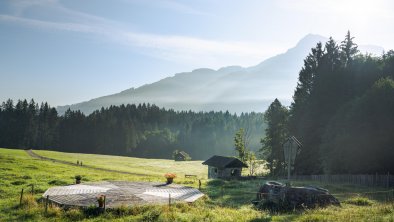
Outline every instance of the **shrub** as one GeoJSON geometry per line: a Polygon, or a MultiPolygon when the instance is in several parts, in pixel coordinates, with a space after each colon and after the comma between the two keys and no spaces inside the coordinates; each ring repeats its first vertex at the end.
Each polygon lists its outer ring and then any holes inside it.
{"type": "Polygon", "coordinates": [[[25,175],[21,178],[24,179],[26,180],[27,179],[32,179],[32,177],[27,175],[25,175]]]}

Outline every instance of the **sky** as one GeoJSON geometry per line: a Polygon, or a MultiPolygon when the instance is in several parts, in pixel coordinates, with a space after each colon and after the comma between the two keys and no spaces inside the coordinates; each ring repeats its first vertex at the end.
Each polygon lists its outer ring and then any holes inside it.
{"type": "Polygon", "coordinates": [[[0,102],[10,98],[15,100],[34,98],[37,102],[48,101],[52,106],[72,104],[115,93],[131,88],[151,83],[180,72],[187,72],[199,68],[218,68],[237,64],[244,67],[255,65],[270,57],[284,52],[295,45],[304,36],[311,33],[342,40],[349,29],[356,38],[356,43],[377,45],[387,49],[394,49],[394,2],[389,0],[325,0],[192,0],[40,0],[0,0],[0,102]]]}

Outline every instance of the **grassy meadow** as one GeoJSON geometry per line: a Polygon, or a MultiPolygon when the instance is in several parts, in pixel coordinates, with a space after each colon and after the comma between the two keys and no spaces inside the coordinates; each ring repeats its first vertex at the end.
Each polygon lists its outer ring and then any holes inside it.
{"type": "MultiPolygon", "coordinates": [[[[0,221],[394,221],[394,204],[392,194],[383,189],[376,189],[346,185],[313,184],[329,189],[342,202],[342,206],[283,213],[272,213],[255,209],[250,201],[255,197],[255,193],[264,180],[244,181],[232,181],[206,180],[206,166],[201,165],[201,161],[181,162],[176,162],[169,160],[143,159],[137,158],[83,154],[75,154],[46,151],[34,151],[39,155],[72,162],[81,161],[86,165],[147,175],[133,175],[109,172],[32,158],[24,150],[0,149],[0,221]],[[198,187],[197,179],[184,179],[184,174],[194,174],[202,178],[202,192],[208,195],[192,204],[176,203],[171,208],[162,205],[152,206],[121,207],[98,214],[94,208],[82,209],[75,208],[63,209],[56,206],[50,206],[46,214],[43,203],[39,200],[46,189],[52,186],[74,184],[74,175],[82,175],[84,181],[116,180],[139,181],[164,181],[163,173],[174,172],[179,176],[175,179],[175,183],[198,187]],[[26,194],[31,190],[30,184],[34,184],[35,190],[35,195],[26,195],[19,207],[20,190],[24,188],[26,194]],[[381,193],[374,193],[377,191],[385,191],[381,193]],[[370,192],[376,194],[364,194],[370,192]]],[[[311,184],[304,182],[295,185],[311,184]]]]}
{"type": "Polygon", "coordinates": [[[149,159],[129,157],[116,156],[92,154],[69,153],[41,150],[34,150],[34,153],[42,156],[66,161],[74,163],[78,161],[82,161],[83,165],[108,169],[140,174],[145,174],[160,177],[166,173],[171,172],[183,177],[186,174],[196,175],[200,178],[207,178],[207,166],[201,164],[203,161],[177,161],[161,159],[149,159]]]}

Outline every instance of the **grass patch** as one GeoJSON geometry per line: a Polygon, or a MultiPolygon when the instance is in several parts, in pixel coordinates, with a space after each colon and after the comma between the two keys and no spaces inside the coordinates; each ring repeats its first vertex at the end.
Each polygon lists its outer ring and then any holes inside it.
{"type": "Polygon", "coordinates": [[[52,180],[47,183],[50,185],[55,185],[57,186],[68,185],[69,183],[63,180],[55,179],[56,180],[52,180]]]}
{"type": "Polygon", "coordinates": [[[21,179],[29,180],[27,179],[32,179],[32,177],[27,175],[25,175],[21,177],[23,178],[21,179]]]}
{"type": "Polygon", "coordinates": [[[186,174],[198,175],[196,176],[200,179],[207,179],[207,166],[202,165],[202,161],[177,161],[165,159],[149,159],[130,157],[116,156],[92,154],[70,153],[50,151],[40,150],[34,150],[34,152],[42,156],[67,161],[71,163],[75,163],[78,161],[82,161],[83,165],[127,172],[139,174],[144,174],[159,177],[163,177],[165,173],[175,173],[179,179],[186,174]]]}
{"type": "Polygon", "coordinates": [[[370,206],[374,204],[374,201],[371,200],[367,198],[363,197],[355,197],[344,201],[344,203],[349,204],[355,205],[358,206],[370,206]]]}
{"type": "Polygon", "coordinates": [[[21,207],[24,208],[36,208],[38,205],[37,201],[33,195],[29,194],[25,194],[25,196],[24,194],[22,200],[21,204],[22,203],[21,207]]]}
{"type": "Polygon", "coordinates": [[[73,221],[78,221],[82,220],[85,216],[83,212],[80,209],[76,208],[72,208],[68,209],[65,213],[65,217],[70,220],[73,221]]]}
{"type": "Polygon", "coordinates": [[[11,184],[17,186],[21,185],[26,184],[26,181],[18,180],[16,181],[11,182],[11,184]]]}

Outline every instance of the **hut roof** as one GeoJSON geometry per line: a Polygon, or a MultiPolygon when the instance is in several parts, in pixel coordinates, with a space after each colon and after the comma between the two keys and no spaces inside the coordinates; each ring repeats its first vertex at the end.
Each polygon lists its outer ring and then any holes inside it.
{"type": "Polygon", "coordinates": [[[247,165],[238,159],[233,157],[228,157],[213,155],[215,156],[213,156],[201,164],[217,167],[220,168],[240,167],[248,167],[247,165]]]}

